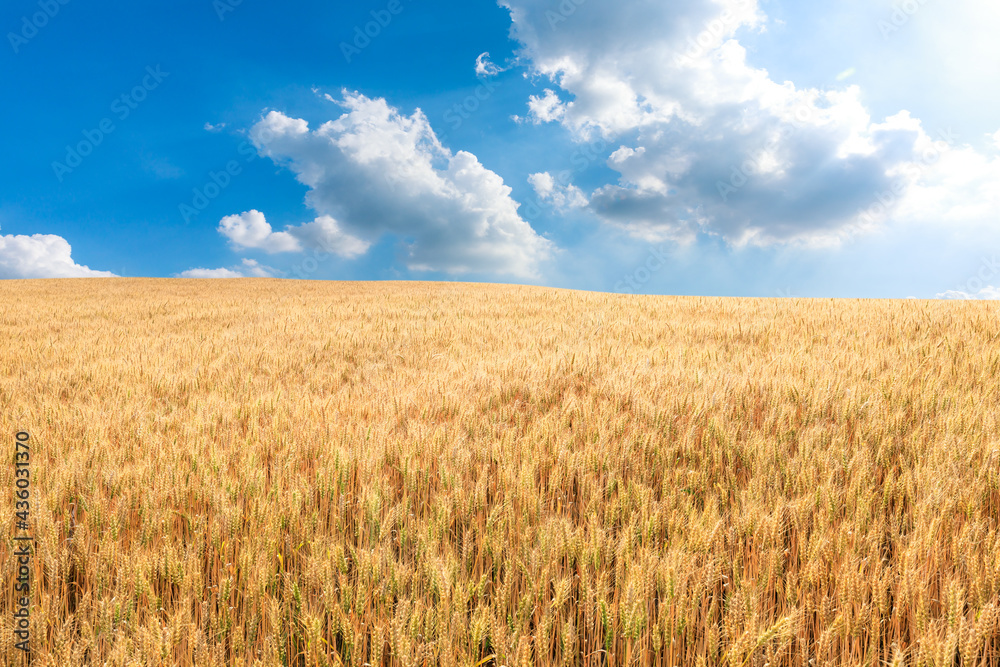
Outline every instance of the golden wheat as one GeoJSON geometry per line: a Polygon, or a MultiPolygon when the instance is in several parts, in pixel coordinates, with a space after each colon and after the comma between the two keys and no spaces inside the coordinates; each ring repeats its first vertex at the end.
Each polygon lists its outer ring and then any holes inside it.
{"type": "MultiPolygon", "coordinates": [[[[10,452],[0,474],[3,497],[12,498],[14,433],[27,430],[32,442],[32,531],[37,541],[31,623],[35,665],[301,665],[754,665],[960,665],[1000,667],[1000,304],[981,302],[770,300],[619,296],[525,287],[454,284],[110,279],[0,282],[0,426],[10,452]]],[[[0,549],[0,650],[4,664],[24,664],[12,641],[14,504],[7,499],[0,509],[6,536],[0,549]]]]}

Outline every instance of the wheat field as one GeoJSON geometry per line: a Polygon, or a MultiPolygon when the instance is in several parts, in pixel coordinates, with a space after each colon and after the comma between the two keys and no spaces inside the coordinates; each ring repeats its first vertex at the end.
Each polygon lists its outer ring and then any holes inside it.
{"type": "Polygon", "coordinates": [[[0,652],[4,665],[28,664],[13,639],[14,434],[30,432],[33,556],[31,664],[51,666],[500,665],[1000,666],[1000,304],[985,302],[741,299],[629,296],[500,285],[222,280],[95,279],[0,282],[0,422],[8,464],[0,467],[4,539],[0,548],[0,652]]]}

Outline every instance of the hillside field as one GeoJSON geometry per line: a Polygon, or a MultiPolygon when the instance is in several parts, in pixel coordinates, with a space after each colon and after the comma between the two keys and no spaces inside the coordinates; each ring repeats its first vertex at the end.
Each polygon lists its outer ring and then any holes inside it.
{"type": "Polygon", "coordinates": [[[229,280],[91,279],[0,282],[0,429],[6,454],[0,474],[0,664],[29,664],[15,644],[16,433],[30,434],[30,533],[38,544],[32,560],[31,643],[34,666],[499,666],[545,665],[822,667],[827,665],[1000,666],[1000,302],[743,299],[631,296],[500,285],[229,280]]]}

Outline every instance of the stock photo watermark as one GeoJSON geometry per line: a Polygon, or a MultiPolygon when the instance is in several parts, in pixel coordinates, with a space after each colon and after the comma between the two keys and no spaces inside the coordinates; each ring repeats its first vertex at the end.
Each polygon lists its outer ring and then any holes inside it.
{"type": "MultiPolygon", "coordinates": [[[[82,130],[83,139],[72,145],[67,145],[64,161],[53,161],[52,166],[55,175],[61,184],[66,176],[71,173],[82,164],[83,160],[94,152],[117,127],[113,118],[105,117],[97,123],[93,129],[82,130]]],[[[154,90],[169,76],[169,72],[163,72],[160,64],[155,67],[147,66],[146,73],[139,84],[114,99],[110,105],[110,111],[121,122],[125,121],[154,90]]]]}
{"type": "MultiPolygon", "coordinates": [[[[186,202],[181,202],[178,207],[179,212],[185,224],[189,224],[192,219],[205,210],[232,185],[234,179],[243,173],[244,165],[251,163],[259,157],[257,149],[251,141],[245,140],[238,145],[236,151],[240,159],[231,159],[217,171],[211,170],[203,184],[193,189],[191,198],[186,202]]],[[[269,127],[263,127],[258,130],[257,139],[262,144],[266,144],[274,139],[274,132],[269,127]]],[[[214,126],[207,124],[206,131],[217,131],[225,126],[214,126]]]]}
{"type": "Polygon", "coordinates": [[[371,10],[370,14],[373,19],[363,24],[355,25],[351,42],[342,41],[339,47],[347,63],[351,63],[353,59],[369,46],[392,23],[393,19],[404,11],[405,7],[402,0],[390,0],[383,9],[371,10]]]}
{"type": "Polygon", "coordinates": [[[990,258],[983,257],[980,266],[975,275],[970,278],[964,283],[956,288],[937,295],[940,298],[966,299],[995,298],[999,296],[997,288],[993,285],[993,281],[1000,273],[1000,260],[994,255],[990,258]]]}
{"type": "MultiPolygon", "coordinates": [[[[438,140],[444,143],[448,141],[448,132],[457,130],[470,118],[489,100],[500,85],[497,75],[504,70],[497,68],[489,69],[490,74],[484,74],[476,77],[480,82],[472,93],[466,96],[461,102],[457,102],[444,112],[442,119],[450,126],[438,135],[438,140]]],[[[386,171],[383,175],[384,180],[391,190],[395,191],[397,185],[402,179],[393,173],[386,171]]]]}
{"type": "Polygon", "coordinates": [[[468,119],[481,108],[482,104],[488,101],[498,87],[500,87],[495,75],[479,77],[480,83],[472,94],[468,95],[462,102],[455,104],[444,113],[443,118],[450,126],[450,130],[456,130],[460,128],[464,121],[468,119]]]}
{"type": "Polygon", "coordinates": [[[896,179],[888,190],[873,192],[875,201],[865,209],[859,209],[856,220],[866,225],[873,225],[876,218],[888,212],[900,199],[906,191],[910,182],[916,181],[928,167],[935,165],[940,159],[942,155],[949,151],[954,142],[958,140],[958,135],[950,128],[938,132],[939,139],[921,153],[919,163],[908,164],[904,169],[904,175],[896,179]]]}
{"type": "Polygon", "coordinates": [[[213,0],[213,7],[220,22],[225,20],[227,14],[234,12],[243,2],[243,0],[213,0]]]}
{"type": "MultiPolygon", "coordinates": [[[[554,185],[564,189],[572,186],[573,176],[582,172],[599,160],[608,148],[608,144],[602,137],[577,148],[571,156],[570,161],[574,168],[562,170],[553,176],[554,185]]],[[[536,196],[524,201],[524,210],[520,212],[526,221],[534,221],[544,212],[553,208],[556,203],[552,200],[540,199],[536,196]]]]}
{"type": "Polygon", "coordinates": [[[558,8],[558,11],[546,10],[545,16],[550,28],[554,30],[562,23],[566,21],[577,11],[578,7],[583,5],[588,0],[562,0],[558,8]]]}
{"type": "Polygon", "coordinates": [[[15,594],[13,619],[14,637],[18,640],[14,647],[30,655],[30,612],[32,573],[32,547],[34,540],[31,534],[31,455],[30,434],[22,431],[15,434],[14,470],[14,513],[16,517],[16,529],[20,534],[13,538],[18,548],[13,553],[16,558],[14,584],[13,589],[15,594]]]}
{"type": "Polygon", "coordinates": [[[891,13],[887,19],[881,19],[876,23],[884,41],[888,41],[892,35],[900,30],[909,23],[912,18],[930,0],[904,0],[903,2],[894,4],[891,13]]]}
{"type": "Polygon", "coordinates": [[[666,245],[659,248],[650,248],[649,255],[644,263],[625,276],[613,286],[613,291],[620,293],[625,292],[638,293],[642,286],[649,282],[653,274],[662,269],[668,261],[666,245]]]}
{"type": "Polygon", "coordinates": [[[816,111],[812,105],[807,103],[800,103],[796,107],[791,120],[781,125],[777,133],[764,148],[756,153],[756,157],[748,156],[740,165],[731,165],[728,181],[718,180],[715,185],[723,203],[728,203],[729,197],[749,183],[753,177],[768,173],[769,169],[768,158],[778,147],[780,142],[788,137],[794,132],[806,126],[813,118],[816,111]]]}
{"type": "Polygon", "coordinates": [[[718,192],[723,203],[727,203],[730,195],[736,192],[749,183],[752,177],[766,173],[762,158],[748,158],[738,166],[732,166],[730,176],[728,182],[718,181],[716,185],[718,192]]]}
{"type": "Polygon", "coordinates": [[[9,32],[7,37],[15,54],[19,53],[21,48],[26,45],[60,13],[62,7],[69,4],[71,0],[40,0],[37,4],[39,10],[30,15],[26,15],[22,17],[20,29],[17,33],[9,32]]]}
{"type": "MultiPolygon", "coordinates": [[[[726,33],[734,28],[741,20],[730,8],[726,8],[719,17],[707,22],[703,30],[693,37],[688,35],[685,52],[675,54],[674,64],[678,66],[688,64],[702,56],[710,49],[714,48],[719,44],[726,33]]],[[[741,0],[735,4],[737,9],[748,9],[752,4],[751,0],[741,0]]]]}
{"type": "MultiPolygon", "coordinates": [[[[233,159],[228,161],[225,166],[217,171],[210,171],[208,177],[202,186],[194,188],[192,196],[189,202],[179,204],[179,212],[185,224],[189,224],[191,220],[203,211],[231,185],[234,179],[243,172],[243,166],[239,160],[233,159]]],[[[242,158],[243,164],[248,164],[258,157],[256,149],[248,141],[244,141],[237,147],[237,152],[242,158]]]]}
{"type": "Polygon", "coordinates": [[[311,254],[295,264],[292,268],[290,272],[293,276],[299,279],[307,279],[316,272],[321,264],[325,262],[335,253],[337,249],[331,241],[325,238],[321,238],[317,241],[320,247],[311,247],[311,254]]]}

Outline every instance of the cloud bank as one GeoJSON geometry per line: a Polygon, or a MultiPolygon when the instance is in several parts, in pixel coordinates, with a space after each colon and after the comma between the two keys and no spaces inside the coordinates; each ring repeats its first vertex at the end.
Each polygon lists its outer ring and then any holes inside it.
{"type": "Polygon", "coordinates": [[[63,238],[57,235],[35,234],[30,236],[20,235],[0,235],[0,279],[108,277],[116,277],[115,273],[94,270],[74,262],[71,256],[71,245],[63,238]]]}
{"type": "Polygon", "coordinates": [[[472,153],[444,148],[420,109],[407,117],[383,100],[344,91],[343,115],[312,130],[307,122],[272,110],[251,129],[251,138],[260,153],[292,171],[299,182],[309,187],[305,202],[320,215],[312,222],[274,232],[261,212],[251,211],[222,219],[219,229],[236,247],[261,249],[270,252],[298,252],[311,247],[334,252],[347,259],[363,255],[382,235],[392,235],[404,242],[407,268],[417,271],[439,271],[451,274],[478,273],[537,278],[539,266],[556,250],[552,243],[538,235],[518,213],[519,204],[510,198],[511,190],[499,175],[485,168],[472,153]]]}
{"type": "Polygon", "coordinates": [[[512,36],[521,43],[519,59],[553,85],[528,99],[529,119],[536,123],[560,123],[581,143],[599,138],[619,144],[606,163],[621,176],[589,194],[589,210],[606,223],[650,242],[670,239],[688,243],[702,234],[720,237],[733,245],[799,242],[814,245],[837,244],[891,220],[976,224],[1000,213],[1000,156],[977,153],[946,128],[927,128],[905,111],[880,121],[870,117],[857,86],[822,90],[772,80],[767,71],[749,65],[740,32],[764,30],[768,21],[755,0],[730,0],[650,3],[643,0],[624,0],[615,3],[539,0],[499,0],[511,12],[512,36]]]}

